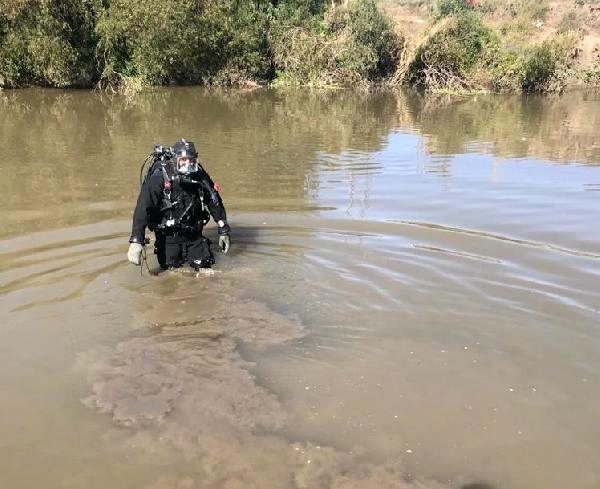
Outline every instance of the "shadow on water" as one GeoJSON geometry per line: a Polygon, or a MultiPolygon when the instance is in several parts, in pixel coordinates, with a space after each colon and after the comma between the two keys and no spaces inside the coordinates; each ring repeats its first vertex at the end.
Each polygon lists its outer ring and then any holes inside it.
{"type": "Polygon", "coordinates": [[[483,482],[473,482],[475,483],[470,483],[462,485],[461,485],[459,489],[497,489],[496,487],[490,484],[483,482]]]}
{"type": "MultiPolygon", "coordinates": [[[[237,226],[235,229],[235,236],[232,236],[234,248],[231,252],[243,254],[255,249],[257,244],[261,243],[261,231],[259,227],[241,226],[237,226]]],[[[213,241],[218,242],[218,238],[214,236],[213,241]]]]}

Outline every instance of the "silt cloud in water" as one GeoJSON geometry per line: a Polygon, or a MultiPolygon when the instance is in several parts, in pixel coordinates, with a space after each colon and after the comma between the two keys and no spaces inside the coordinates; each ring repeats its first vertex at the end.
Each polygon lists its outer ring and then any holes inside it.
{"type": "Polygon", "coordinates": [[[178,321],[161,321],[166,314],[156,307],[144,312],[146,323],[151,325],[149,333],[124,340],[111,352],[89,352],[80,356],[80,364],[87,372],[92,394],[83,400],[85,405],[111,416],[114,423],[129,430],[127,444],[132,448],[150,453],[162,451],[185,461],[185,471],[166,468],[163,476],[147,485],[148,489],[210,488],[243,489],[359,489],[379,488],[402,489],[440,489],[444,486],[433,481],[410,480],[400,462],[377,466],[364,460],[360,453],[344,453],[332,447],[319,446],[308,441],[291,442],[279,434],[286,424],[286,415],[276,396],[258,384],[238,350],[239,343],[258,349],[281,344],[301,338],[305,333],[301,321],[283,316],[254,301],[225,300],[221,299],[211,307],[210,315],[177,315],[178,321]]]}

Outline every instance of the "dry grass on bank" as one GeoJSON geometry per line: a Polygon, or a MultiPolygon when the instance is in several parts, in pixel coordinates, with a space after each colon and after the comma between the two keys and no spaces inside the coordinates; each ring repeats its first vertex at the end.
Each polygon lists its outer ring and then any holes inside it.
{"type": "MultiPolygon", "coordinates": [[[[597,85],[600,81],[600,0],[477,0],[475,11],[481,18],[484,24],[498,34],[500,44],[508,53],[522,53],[541,46],[545,43],[559,49],[564,57],[561,68],[560,81],[557,86],[584,84],[597,85]]],[[[404,61],[402,69],[406,69],[411,60],[419,49],[439,28],[434,28],[436,8],[440,5],[440,0],[380,0],[380,8],[392,18],[396,29],[403,33],[406,41],[405,53],[408,59],[404,61]]],[[[465,85],[461,80],[457,85],[465,85]]]]}

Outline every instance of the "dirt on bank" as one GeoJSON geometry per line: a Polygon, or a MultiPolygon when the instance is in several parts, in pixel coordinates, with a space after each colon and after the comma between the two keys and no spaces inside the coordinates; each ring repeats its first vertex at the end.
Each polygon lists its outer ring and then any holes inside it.
{"type": "MultiPolygon", "coordinates": [[[[568,36],[571,41],[568,64],[570,69],[568,85],[597,85],[600,75],[600,6],[594,0],[515,0],[475,0],[470,2],[464,1],[474,5],[473,10],[480,13],[485,23],[500,35],[501,43],[516,51],[540,45],[560,35],[568,36]]],[[[382,0],[380,6],[393,20],[396,30],[402,33],[406,42],[405,53],[411,53],[429,33],[435,20],[434,17],[437,6],[442,3],[437,0],[382,0]]]]}

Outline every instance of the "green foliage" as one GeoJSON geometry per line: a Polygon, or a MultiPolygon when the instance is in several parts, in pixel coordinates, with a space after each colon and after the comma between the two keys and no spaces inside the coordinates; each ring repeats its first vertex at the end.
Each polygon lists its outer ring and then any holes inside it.
{"type": "Polygon", "coordinates": [[[126,90],[134,90],[143,86],[169,84],[236,84],[252,81],[270,81],[276,76],[303,84],[371,82],[392,75],[397,65],[401,43],[392,28],[391,23],[378,9],[374,0],[351,0],[346,7],[332,6],[328,0],[288,0],[272,1],[250,0],[115,0],[0,0],[0,86],[21,86],[29,83],[56,86],[91,85],[99,80],[102,86],[119,86],[126,90]]]}
{"type": "Polygon", "coordinates": [[[183,84],[207,83],[215,80],[218,75],[222,82],[245,79],[266,78],[270,67],[268,56],[267,19],[265,13],[255,8],[254,1],[216,1],[201,2],[197,0],[142,0],[132,3],[127,0],[114,0],[98,21],[97,32],[100,40],[99,47],[105,62],[102,78],[109,83],[118,82],[121,76],[139,77],[146,82],[154,85],[174,83],[183,84]]]}
{"type": "Polygon", "coordinates": [[[0,49],[0,86],[11,87],[20,85],[33,77],[31,71],[31,65],[28,54],[28,43],[23,37],[13,32],[4,32],[2,35],[0,49]]]}
{"type": "Polygon", "coordinates": [[[466,0],[437,0],[432,9],[432,16],[434,20],[439,20],[445,17],[463,14],[473,9],[471,6],[466,0]]]}
{"type": "Polygon", "coordinates": [[[502,51],[498,50],[490,70],[491,86],[495,91],[520,91],[522,88],[522,82],[524,78],[524,72],[525,56],[523,52],[511,51],[502,51]]]}
{"type": "Polygon", "coordinates": [[[334,82],[325,78],[334,69],[334,62],[332,56],[332,45],[326,41],[325,36],[313,30],[300,27],[291,27],[284,29],[277,29],[272,31],[272,45],[275,67],[278,80],[287,84],[295,84],[320,85],[334,82]]]}
{"type": "Polygon", "coordinates": [[[73,0],[3,0],[0,7],[0,86],[18,86],[29,83],[53,86],[89,85],[96,74],[94,56],[95,40],[93,31],[95,18],[99,3],[95,1],[73,0]]]}
{"type": "Polygon", "coordinates": [[[304,26],[290,25],[289,21],[283,21],[273,27],[272,34],[272,45],[277,72],[282,80],[287,83],[317,85],[359,83],[378,81],[394,73],[398,63],[402,44],[401,39],[394,33],[390,20],[378,10],[374,0],[353,0],[345,7],[339,6],[330,8],[325,14],[324,19],[312,17],[304,21],[304,26]]]}
{"type": "Polygon", "coordinates": [[[345,28],[347,30],[348,44],[345,48],[345,54],[339,58],[341,65],[353,69],[362,76],[371,80],[390,75],[395,69],[399,59],[401,46],[400,40],[394,31],[390,20],[381,13],[373,0],[355,0],[350,2],[345,12],[346,17],[345,28]]]}
{"type": "Polygon", "coordinates": [[[492,78],[492,87],[497,90],[504,91],[521,90],[527,92],[554,91],[562,89],[564,85],[563,77],[568,67],[568,54],[572,38],[559,36],[551,40],[547,41],[538,46],[517,51],[505,52],[498,53],[491,70],[492,78]]]}
{"type": "MultiPolygon", "coordinates": [[[[568,71],[570,37],[561,33],[573,32],[582,21],[574,10],[567,12],[558,26],[559,36],[536,47],[530,47],[531,32],[545,19],[549,0],[515,0],[507,5],[498,0],[484,0],[475,10],[468,0],[437,0],[432,12],[435,20],[425,38],[399,68],[404,42],[375,0],[350,0],[344,3],[325,0],[119,0],[0,0],[0,87],[16,87],[32,84],[57,87],[76,86],[116,86],[125,91],[136,91],[146,86],[169,84],[208,84],[231,85],[253,82],[274,82],[308,85],[363,85],[401,78],[429,89],[479,89],[539,91],[560,88],[568,71]],[[511,19],[501,27],[502,39],[482,21],[484,13],[506,8],[511,19]]],[[[597,73],[591,73],[585,80],[597,80],[597,73]]],[[[412,3],[426,0],[403,0],[412,3]]]]}
{"type": "Polygon", "coordinates": [[[281,26],[296,26],[309,27],[317,21],[322,20],[324,13],[329,2],[322,0],[286,0],[274,2],[275,5],[272,10],[274,24],[281,26]]]}
{"type": "MultiPolygon", "coordinates": [[[[483,89],[492,89],[498,91],[523,91],[527,92],[560,90],[564,86],[569,62],[569,55],[573,40],[570,36],[560,35],[535,47],[513,45],[511,36],[500,37],[482,22],[482,18],[476,13],[461,9],[459,3],[444,3],[449,14],[433,26],[429,34],[417,48],[408,67],[407,80],[411,83],[423,86],[427,89],[438,89],[456,91],[483,89]]],[[[533,26],[534,20],[541,21],[547,13],[548,7],[547,2],[535,2],[528,0],[521,0],[509,5],[516,25],[525,22],[533,26]]]]}
{"type": "Polygon", "coordinates": [[[446,18],[441,21],[433,28],[431,33],[417,49],[408,68],[408,78],[410,82],[432,89],[445,88],[476,88],[472,75],[487,62],[489,55],[498,46],[498,39],[495,33],[483,23],[480,17],[473,13],[469,12],[446,18]]]}
{"type": "Polygon", "coordinates": [[[524,91],[542,91],[554,75],[557,65],[557,57],[551,43],[545,42],[543,44],[531,50],[526,57],[523,64],[523,70],[521,84],[524,91]]]}

